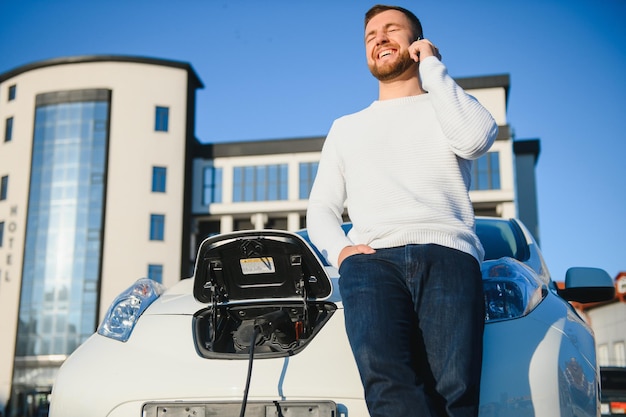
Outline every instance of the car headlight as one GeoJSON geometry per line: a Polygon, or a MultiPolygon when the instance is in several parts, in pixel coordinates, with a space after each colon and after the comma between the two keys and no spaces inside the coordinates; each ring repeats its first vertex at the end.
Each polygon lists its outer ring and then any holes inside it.
{"type": "Polygon", "coordinates": [[[143,278],[138,280],[115,299],[109,308],[104,319],[98,329],[97,333],[104,336],[123,342],[128,340],[138,319],[151,303],[155,301],[164,291],[165,287],[157,282],[147,278],[143,278]]]}
{"type": "Polygon", "coordinates": [[[547,294],[547,288],[536,276],[532,269],[522,263],[511,258],[502,258],[497,260],[485,261],[482,266],[483,288],[485,307],[485,323],[518,318],[528,314],[540,303],[547,294]]]}

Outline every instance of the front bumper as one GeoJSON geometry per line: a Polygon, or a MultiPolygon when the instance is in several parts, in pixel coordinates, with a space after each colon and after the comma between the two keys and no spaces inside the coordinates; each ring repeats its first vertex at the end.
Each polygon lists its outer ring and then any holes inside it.
{"type": "MultiPolygon", "coordinates": [[[[245,413],[246,417],[272,417],[276,416],[289,417],[336,417],[338,413],[336,404],[331,401],[275,401],[254,401],[246,404],[245,413]]],[[[213,402],[209,404],[201,403],[188,403],[172,402],[170,403],[148,403],[143,406],[142,417],[159,417],[163,416],[172,417],[206,417],[210,416],[231,417],[240,417],[242,406],[241,402],[213,402]]]]}
{"type": "MultiPolygon", "coordinates": [[[[150,403],[171,404],[182,403],[207,405],[224,402],[241,404],[244,394],[249,360],[219,360],[202,358],[195,349],[192,333],[192,315],[143,315],[130,338],[125,344],[96,334],[83,344],[62,366],[53,389],[50,413],[50,417],[69,417],[100,416],[119,417],[132,415],[141,416],[144,405],[150,403]]],[[[339,416],[348,411],[351,416],[367,415],[361,383],[348,343],[343,322],[343,310],[339,309],[309,345],[296,355],[278,358],[254,359],[248,400],[251,404],[260,401],[271,404],[275,401],[335,402],[339,416]]]]}

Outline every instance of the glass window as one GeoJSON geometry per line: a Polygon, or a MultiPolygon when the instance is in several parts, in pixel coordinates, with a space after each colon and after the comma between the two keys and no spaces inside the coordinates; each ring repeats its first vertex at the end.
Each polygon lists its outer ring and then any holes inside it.
{"type": "MultiPolygon", "coordinates": [[[[104,183],[93,180],[106,177],[106,153],[108,134],[109,90],[77,90],[38,94],[36,98],[33,144],[24,251],[23,270],[16,347],[16,357],[47,355],[67,355],[94,333],[97,324],[97,295],[101,265],[100,261],[104,202],[104,183]],[[40,333],[42,326],[34,323],[45,323],[46,330],[40,333]]],[[[42,374],[36,364],[25,370],[33,384],[42,374]]]]}
{"type": "Polygon", "coordinates": [[[288,169],[287,164],[235,167],[233,173],[233,202],[266,201],[283,200],[287,200],[288,196],[288,169]]]}
{"type": "Polygon", "coordinates": [[[598,364],[601,366],[610,366],[609,357],[608,345],[606,344],[599,344],[597,348],[597,352],[598,364]]]}
{"type": "Polygon", "coordinates": [[[211,167],[204,167],[203,180],[203,192],[202,205],[209,205],[213,203],[222,203],[222,168],[211,167]]]}
{"type": "Polygon", "coordinates": [[[162,283],[163,267],[163,265],[157,264],[149,264],[148,267],[148,278],[157,282],[162,283]]]}
{"type": "Polygon", "coordinates": [[[152,214],[150,218],[150,240],[157,241],[164,241],[164,228],[165,216],[158,214],[152,214]]]}
{"type": "Polygon", "coordinates": [[[152,180],[152,192],[166,192],[166,183],[167,167],[157,167],[153,167],[152,180]]]}
{"type": "Polygon", "coordinates": [[[471,190],[495,190],[500,189],[500,177],[499,152],[490,152],[473,162],[471,190]]]}
{"type": "Polygon", "coordinates": [[[299,199],[308,199],[317,171],[319,163],[317,162],[304,162],[299,164],[299,199]]]}
{"type": "Polygon", "coordinates": [[[13,117],[10,117],[6,119],[5,128],[5,139],[4,137],[5,142],[8,142],[12,140],[13,122],[13,117]]]}
{"type": "Polygon", "coordinates": [[[9,177],[7,176],[2,176],[0,180],[0,201],[6,200],[7,199],[8,189],[8,183],[9,177]]]}
{"type": "Polygon", "coordinates": [[[624,341],[614,342],[614,351],[615,361],[614,366],[625,367],[626,365],[626,350],[624,341]]]}
{"type": "Polygon", "coordinates": [[[164,107],[156,106],[155,125],[155,130],[159,131],[168,132],[169,107],[164,107]]]}
{"type": "Polygon", "coordinates": [[[8,101],[11,101],[15,99],[16,97],[16,85],[10,85],[8,89],[8,101]]]}
{"type": "Polygon", "coordinates": [[[0,222],[0,247],[3,247],[4,228],[4,226],[5,222],[0,222]]]}

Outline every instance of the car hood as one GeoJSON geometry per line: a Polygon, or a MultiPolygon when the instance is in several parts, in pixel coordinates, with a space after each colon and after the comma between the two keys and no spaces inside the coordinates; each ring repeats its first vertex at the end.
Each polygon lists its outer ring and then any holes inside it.
{"type": "Polygon", "coordinates": [[[206,306],[193,298],[193,278],[185,278],[166,290],[159,298],[157,298],[143,314],[146,315],[192,315],[200,309],[206,306]]]}

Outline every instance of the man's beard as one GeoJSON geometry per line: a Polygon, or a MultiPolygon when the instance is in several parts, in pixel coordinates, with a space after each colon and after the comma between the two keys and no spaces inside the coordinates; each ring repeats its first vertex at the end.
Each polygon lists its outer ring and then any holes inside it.
{"type": "Polygon", "coordinates": [[[391,62],[386,62],[379,66],[375,63],[369,65],[370,73],[380,81],[388,81],[399,76],[408,70],[415,62],[410,56],[408,50],[404,50],[391,62]]]}

